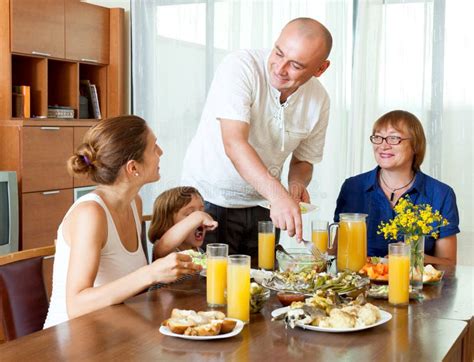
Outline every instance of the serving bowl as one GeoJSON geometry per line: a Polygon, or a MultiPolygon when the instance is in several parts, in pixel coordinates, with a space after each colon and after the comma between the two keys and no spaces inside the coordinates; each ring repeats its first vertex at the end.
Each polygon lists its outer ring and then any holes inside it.
{"type": "Polygon", "coordinates": [[[270,297],[270,290],[265,288],[261,286],[256,283],[251,283],[250,294],[250,312],[253,313],[258,313],[263,307],[270,297]]]}
{"type": "Polygon", "coordinates": [[[284,272],[292,272],[294,273],[309,272],[314,269],[317,272],[322,272],[326,270],[327,264],[326,259],[322,258],[318,258],[313,255],[308,249],[304,248],[287,248],[286,250],[289,255],[284,253],[279,250],[276,251],[276,257],[280,270],[284,272]]]}

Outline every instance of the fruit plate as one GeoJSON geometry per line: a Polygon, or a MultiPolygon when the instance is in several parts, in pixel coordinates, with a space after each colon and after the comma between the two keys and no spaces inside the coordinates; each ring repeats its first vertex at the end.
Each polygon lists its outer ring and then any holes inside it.
{"type": "MultiPolygon", "coordinates": [[[[341,333],[354,332],[363,330],[379,326],[386,323],[392,319],[392,315],[384,310],[380,310],[381,318],[375,323],[371,325],[367,326],[363,326],[351,328],[332,328],[320,327],[308,325],[300,324],[296,324],[297,327],[307,330],[320,332],[337,333],[341,333]]],[[[275,318],[288,311],[290,307],[283,307],[272,311],[271,316],[275,318]]]]}
{"type": "Polygon", "coordinates": [[[177,334],[170,331],[168,327],[164,326],[160,326],[159,332],[167,336],[185,339],[192,340],[207,340],[222,339],[229,338],[233,337],[237,335],[243,330],[244,324],[241,320],[230,318],[228,318],[236,321],[237,323],[233,330],[230,332],[225,334],[221,334],[213,336],[192,336],[181,334],[177,334]]]}

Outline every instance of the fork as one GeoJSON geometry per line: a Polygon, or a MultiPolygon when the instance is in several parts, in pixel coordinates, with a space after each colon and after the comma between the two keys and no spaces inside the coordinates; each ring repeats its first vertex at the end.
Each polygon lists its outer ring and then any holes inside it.
{"type": "Polygon", "coordinates": [[[304,245],[312,254],[312,255],[318,259],[324,259],[325,257],[318,248],[316,248],[312,242],[307,240],[302,239],[301,241],[302,241],[304,245]]]}

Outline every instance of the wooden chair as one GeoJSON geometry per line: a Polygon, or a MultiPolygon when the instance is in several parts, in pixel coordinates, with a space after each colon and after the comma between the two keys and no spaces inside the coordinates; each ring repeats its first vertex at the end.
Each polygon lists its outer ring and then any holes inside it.
{"type": "Polygon", "coordinates": [[[0,331],[0,340],[2,332],[5,340],[9,341],[42,329],[47,314],[49,303],[43,279],[43,261],[44,257],[51,256],[55,254],[55,245],[22,251],[0,256],[0,325],[4,331],[0,331]]]}

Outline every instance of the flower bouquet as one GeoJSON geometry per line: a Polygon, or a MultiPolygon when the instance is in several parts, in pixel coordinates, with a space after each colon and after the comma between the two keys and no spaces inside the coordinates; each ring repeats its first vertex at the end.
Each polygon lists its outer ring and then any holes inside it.
{"type": "Polygon", "coordinates": [[[412,286],[416,289],[421,289],[423,284],[424,246],[424,238],[428,235],[436,239],[439,234],[439,228],[448,224],[448,221],[437,210],[433,212],[432,207],[428,204],[424,204],[414,205],[409,196],[409,194],[400,199],[394,209],[396,215],[394,219],[390,219],[386,224],[383,220],[379,226],[379,234],[383,234],[385,239],[399,240],[403,235],[405,243],[411,244],[410,271],[410,277],[412,286]]]}

